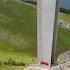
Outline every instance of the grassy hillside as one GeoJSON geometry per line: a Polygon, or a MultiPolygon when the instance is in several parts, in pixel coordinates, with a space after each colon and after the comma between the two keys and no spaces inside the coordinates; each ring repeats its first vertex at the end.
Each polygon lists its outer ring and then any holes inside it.
{"type": "Polygon", "coordinates": [[[59,14],[59,18],[65,22],[66,23],[70,23],[70,19],[68,18],[70,18],[70,14],[60,13],[59,14]]]}
{"type": "MultiPolygon", "coordinates": [[[[17,63],[23,63],[26,67],[28,64],[35,63],[36,53],[36,7],[33,5],[25,3],[21,3],[15,0],[0,0],[0,61],[2,64],[10,59],[11,59],[17,63]]],[[[1,69],[1,65],[0,67],[1,69]]]]}
{"type": "MultiPolygon", "coordinates": [[[[56,56],[56,60],[58,56],[62,53],[68,50],[70,50],[70,31],[63,28],[59,27],[58,32],[58,39],[57,43],[56,56]]],[[[69,23],[70,23],[70,19],[68,18],[70,18],[70,14],[63,13],[59,13],[59,19],[62,20],[64,21],[62,22],[69,23]]]]}
{"type": "Polygon", "coordinates": [[[58,32],[58,36],[57,47],[56,54],[56,58],[62,53],[68,50],[70,50],[70,32],[68,32],[68,30],[63,29],[65,28],[60,28],[60,26],[58,30],[60,30],[58,32]]]}
{"type": "MultiPolygon", "coordinates": [[[[14,69],[20,70],[24,68],[24,67],[28,65],[36,62],[36,38],[37,36],[36,35],[37,31],[36,24],[37,26],[36,22],[37,12],[36,14],[37,9],[36,11],[36,7],[35,5],[22,2],[18,2],[18,0],[0,0],[0,70],[16,70],[14,69]],[[7,61],[9,64],[11,63],[14,65],[7,65],[7,61]]],[[[57,54],[56,52],[57,56],[58,56],[58,55],[66,50],[70,49],[70,33],[66,30],[62,28],[59,28],[58,38],[57,49],[57,54]]],[[[70,15],[62,13],[60,13],[60,19],[61,19],[66,22],[69,22],[70,24],[69,16],[70,18],[70,15]]]]}

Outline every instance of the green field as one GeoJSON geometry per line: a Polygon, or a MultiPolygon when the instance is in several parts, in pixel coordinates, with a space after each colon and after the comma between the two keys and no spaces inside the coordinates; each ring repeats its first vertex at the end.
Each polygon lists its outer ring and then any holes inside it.
{"type": "Polygon", "coordinates": [[[22,66],[18,67],[20,66],[2,66],[4,65],[0,66],[0,70],[23,70],[23,67],[22,66]]]}
{"type": "MultiPolygon", "coordinates": [[[[36,61],[37,55],[36,56],[37,52],[37,48],[36,50],[37,44],[37,33],[36,35],[37,31],[37,10],[35,5],[22,2],[23,3],[16,1],[18,0],[0,0],[0,70],[24,70],[22,69],[30,64],[36,63],[37,59],[36,61]]],[[[58,56],[58,55],[66,50],[70,49],[70,33],[66,30],[62,28],[59,28],[58,37],[57,50],[57,54],[56,52],[57,56],[58,56]]],[[[70,24],[69,16],[70,18],[70,15],[66,14],[60,13],[60,19],[61,19],[66,22],[69,22],[70,24]]]]}
{"type": "Polygon", "coordinates": [[[59,18],[65,22],[66,23],[70,23],[70,14],[60,13],[59,14],[59,18]]]}
{"type": "Polygon", "coordinates": [[[58,34],[58,38],[57,45],[56,54],[56,58],[62,53],[68,50],[70,50],[70,32],[67,32],[69,31],[64,29],[64,28],[59,27],[58,31],[59,29],[58,34]]]}
{"type": "MultiPolygon", "coordinates": [[[[0,0],[0,60],[1,64],[0,68],[1,68],[0,70],[1,70],[3,65],[5,68],[9,68],[9,66],[5,66],[5,62],[8,62],[10,59],[10,62],[14,61],[17,65],[18,62],[18,64],[22,63],[24,64],[23,68],[28,65],[36,62],[36,6],[31,4],[23,3],[21,3],[15,0],[0,0]]],[[[18,67],[16,65],[15,67],[11,67],[11,69],[14,69],[18,67]]],[[[4,67],[3,69],[5,70],[4,67]]]]}
{"type": "MultiPolygon", "coordinates": [[[[57,41],[58,39],[57,43],[56,54],[56,58],[55,58],[56,60],[58,56],[62,53],[68,50],[70,50],[70,31],[67,30],[63,28],[59,27],[58,30],[58,37],[57,41]]],[[[69,24],[70,23],[70,19],[68,18],[70,18],[70,14],[63,13],[59,12],[59,19],[63,21],[66,25],[67,22],[69,24]]]]}

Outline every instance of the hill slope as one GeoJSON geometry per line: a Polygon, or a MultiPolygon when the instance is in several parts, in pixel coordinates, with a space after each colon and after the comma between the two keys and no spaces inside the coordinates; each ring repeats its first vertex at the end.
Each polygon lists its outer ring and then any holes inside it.
{"type": "Polygon", "coordinates": [[[70,23],[70,19],[68,18],[70,18],[70,14],[63,13],[59,13],[59,18],[65,22],[66,23],[70,23]]]}
{"type": "MultiPolygon", "coordinates": [[[[37,12],[36,14],[36,9],[35,5],[30,4],[22,2],[23,3],[19,2],[17,1],[19,0],[0,0],[0,62],[4,62],[11,58],[12,59],[16,62],[23,62],[26,66],[32,63],[35,63],[36,61],[36,50],[37,52],[36,47],[36,30],[37,32],[36,28],[37,30],[36,25],[37,25],[36,22],[36,18],[37,12]]],[[[70,33],[66,30],[61,28],[60,27],[59,32],[58,38],[57,53],[56,52],[57,56],[61,53],[69,49],[70,49],[70,33]]],[[[70,16],[66,14],[60,13],[60,19],[64,20],[66,22],[70,23],[69,16],[70,18],[70,16]]],[[[8,70],[8,68],[10,69],[10,67],[4,67],[6,68],[4,69],[2,68],[5,66],[3,66],[1,67],[0,68],[0,70],[2,69],[3,70],[5,70],[7,68],[7,69],[8,70]]],[[[12,67],[11,69],[15,70],[15,69],[12,68],[17,68],[19,67],[12,67]]],[[[22,68],[21,66],[20,68],[22,68]]],[[[20,69],[16,69],[18,70],[20,69]]]]}
{"type": "MultiPolygon", "coordinates": [[[[62,53],[68,50],[70,50],[70,31],[63,28],[59,26],[58,33],[58,39],[57,43],[56,56],[56,60],[58,56],[62,53]]],[[[68,18],[70,18],[70,14],[63,13],[59,12],[59,19],[62,20],[66,25],[66,23],[69,24],[70,23],[70,19],[68,18]]]]}
{"type": "Polygon", "coordinates": [[[24,3],[21,3],[15,0],[0,0],[0,61],[4,61],[3,62],[8,60],[10,58],[16,61],[17,62],[22,62],[26,64],[24,65],[29,65],[27,64],[32,63],[36,62],[34,60],[36,56],[36,7],[33,5],[29,4],[22,2],[24,3]]]}

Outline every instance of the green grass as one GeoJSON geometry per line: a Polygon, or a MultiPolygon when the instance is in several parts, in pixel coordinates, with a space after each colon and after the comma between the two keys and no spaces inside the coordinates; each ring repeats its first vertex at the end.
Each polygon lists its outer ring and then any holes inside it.
{"type": "MultiPolygon", "coordinates": [[[[9,60],[10,58],[12,59],[16,62],[22,62],[26,65],[24,66],[11,66],[3,65],[5,64],[0,65],[0,70],[23,70],[21,69],[29,65],[30,64],[36,63],[37,57],[37,48],[36,50],[37,44],[37,40],[36,42],[37,38],[36,40],[37,36],[36,37],[37,29],[37,22],[36,24],[37,20],[36,22],[37,18],[37,13],[36,13],[37,11],[36,6],[32,4],[24,3],[25,2],[21,3],[20,2],[13,0],[7,0],[7,3],[6,0],[0,0],[0,62],[1,62],[5,63],[4,62],[9,60]]],[[[57,56],[65,51],[70,49],[70,32],[68,32],[68,31],[64,29],[59,27],[58,38],[57,48],[56,52],[57,50],[56,54],[57,56]]],[[[65,22],[70,23],[69,16],[70,18],[70,15],[62,13],[59,13],[59,18],[65,22]]]]}
{"type": "MultiPolygon", "coordinates": [[[[22,2],[24,3],[21,3],[15,0],[7,0],[7,3],[6,0],[0,0],[0,61],[3,62],[8,61],[9,57],[10,58],[16,61],[17,62],[21,62],[25,63],[25,67],[26,66],[30,64],[36,63],[36,6],[31,4],[26,3],[22,2]]],[[[3,65],[3,69],[1,64],[0,68],[1,68],[0,70],[12,70],[12,69],[14,70],[18,68],[21,68],[21,66],[16,67],[18,66],[11,67],[3,65]]]]}
{"type": "Polygon", "coordinates": [[[57,47],[56,52],[56,58],[62,53],[68,50],[70,50],[70,32],[69,31],[64,29],[65,28],[60,28],[59,26],[58,35],[57,47]]]}
{"type": "MultiPolygon", "coordinates": [[[[57,41],[58,39],[57,43],[56,52],[56,56],[55,61],[59,55],[64,52],[68,50],[70,50],[70,31],[67,30],[63,28],[59,27],[58,32],[58,37],[57,41]]],[[[63,13],[59,12],[59,19],[62,20],[64,20],[62,21],[66,23],[64,24],[69,23],[70,23],[70,19],[68,18],[70,18],[70,14],[63,13]]]]}
{"type": "Polygon", "coordinates": [[[0,70],[23,70],[24,67],[20,66],[21,67],[17,66],[6,66],[2,65],[1,67],[0,65],[0,70]]]}
{"type": "Polygon", "coordinates": [[[70,14],[63,13],[59,13],[59,18],[62,20],[66,23],[70,23],[70,14]]]}

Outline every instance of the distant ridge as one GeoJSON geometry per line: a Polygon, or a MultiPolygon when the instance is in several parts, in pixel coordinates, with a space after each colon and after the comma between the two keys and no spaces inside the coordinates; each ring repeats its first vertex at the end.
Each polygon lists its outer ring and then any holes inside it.
{"type": "Polygon", "coordinates": [[[69,9],[61,8],[60,7],[60,12],[68,14],[70,14],[70,10],[69,9]]]}
{"type": "Polygon", "coordinates": [[[21,1],[34,4],[37,4],[37,0],[21,0],[21,1]]]}

